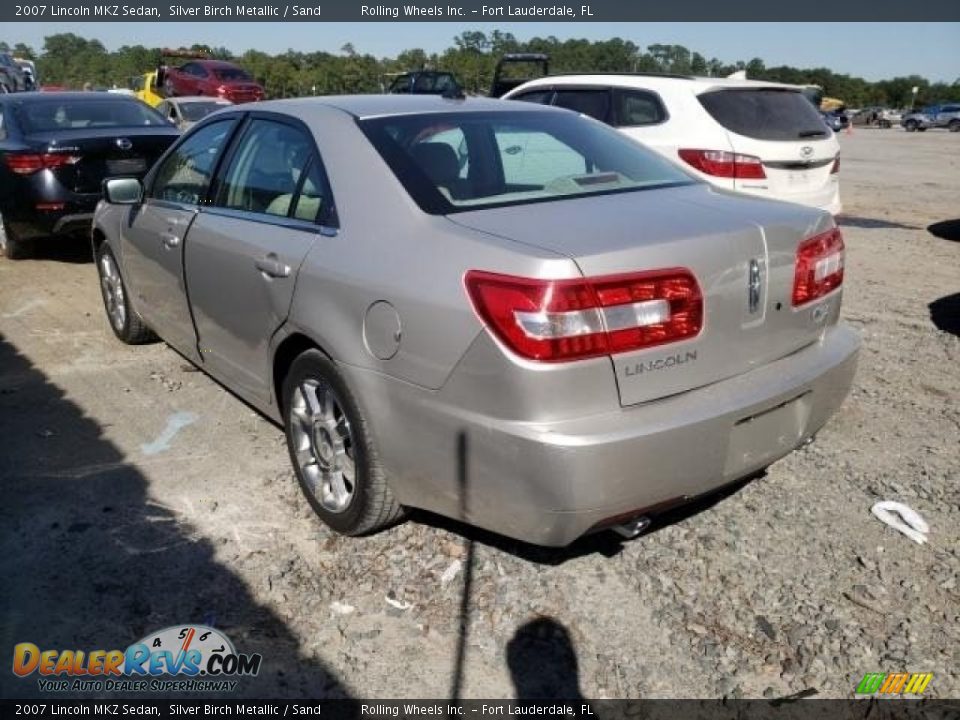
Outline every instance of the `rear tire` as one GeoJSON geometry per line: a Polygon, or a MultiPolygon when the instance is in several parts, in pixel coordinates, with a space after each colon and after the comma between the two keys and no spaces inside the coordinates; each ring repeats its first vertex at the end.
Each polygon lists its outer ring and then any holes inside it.
{"type": "Polygon", "coordinates": [[[904,123],[904,127],[907,132],[915,132],[918,128],[918,123],[914,120],[908,120],[904,123]]]}
{"type": "Polygon", "coordinates": [[[949,124],[947,129],[951,132],[960,132],[960,119],[954,119],[949,124]]]}
{"type": "Polygon", "coordinates": [[[7,223],[0,213],[0,255],[11,260],[16,260],[23,259],[29,256],[30,246],[28,242],[17,237],[7,223]]]}
{"type": "Polygon", "coordinates": [[[888,120],[881,119],[878,124],[881,129],[889,129],[891,126],[891,122],[888,120]]]}
{"type": "Polygon", "coordinates": [[[283,383],[282,400],[288,448],[297,479],[308,502],[324,523],[340,534],[354,536],[373,533],[398,521],[403,516],[403,509],[394,498],[377,455],[369,429],[354,396],[333,362],[318,350],[308,350],[294,360],[283,383]]]}
{"type": "Polygon", "coordinates": [[[101,293],[108,321],[113,332],[124,343],[134,345],[155,341],[157,337],[130,305],[127,289],[121,275],[115,257],[105,241],[97,250],[95,256],[100,281],[101,293]]]}

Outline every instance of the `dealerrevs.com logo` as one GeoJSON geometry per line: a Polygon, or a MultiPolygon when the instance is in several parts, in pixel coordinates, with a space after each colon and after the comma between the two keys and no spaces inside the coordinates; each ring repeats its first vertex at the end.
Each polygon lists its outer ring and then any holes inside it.
{"type": "Polygon", "coordinates": [[[236,678],[257,676],[262,660],[262,655],[238,653],[230,639],[223,633],[213,628],[201,625],[172,626],[149,635],[123,650],[41,650],[36,644],[25,642],[14,646],[13,673],[22,678],[37,676],[40,690],[49,692],[156,691],[233,691],[239,683],[236,678]]]}

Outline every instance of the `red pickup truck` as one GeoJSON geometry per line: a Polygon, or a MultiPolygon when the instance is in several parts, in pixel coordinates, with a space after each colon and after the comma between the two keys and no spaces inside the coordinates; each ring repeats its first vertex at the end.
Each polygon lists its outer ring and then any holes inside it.
{"type": "Polygon", "coordinates": [[[167,66],[161,69],[163,77],[160,83],[167,97],[180,96],[207,96],[224,98],[235,104],[264,100],[266,95],[263,87],[254,80],[246,71],[234,64],[224,61],[202,59],[189,61],[179,67],[167,66]]]}

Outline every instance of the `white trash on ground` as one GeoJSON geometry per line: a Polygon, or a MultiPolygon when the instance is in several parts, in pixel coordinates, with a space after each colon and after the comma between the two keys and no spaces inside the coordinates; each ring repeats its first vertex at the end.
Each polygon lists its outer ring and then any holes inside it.
{"type": "Polygon", "coordinates": [[[923,544],[928,541],[929,526],[917,512],[905,504],[893,501],[882,501],[874,504],[871,509],[872,514],[882,522],[902,533],[919,544],[923,544]]]}

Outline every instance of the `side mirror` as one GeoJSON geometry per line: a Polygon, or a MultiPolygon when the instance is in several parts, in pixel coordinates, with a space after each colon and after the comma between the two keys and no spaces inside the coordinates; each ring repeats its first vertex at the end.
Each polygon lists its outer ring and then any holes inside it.
{"type": "Polygon", "coordinates": [[[136,178],[112,178],[104,181],[103,186],[103,195],[107,202],[112,204],[129,205],[140,203],[143,193],[143,187],[141,181],[136,178]]]}

